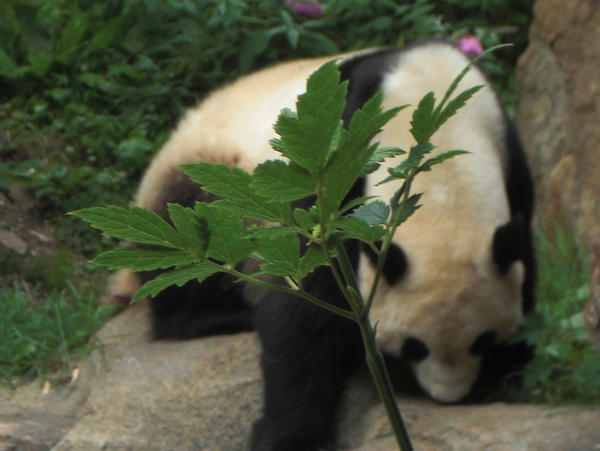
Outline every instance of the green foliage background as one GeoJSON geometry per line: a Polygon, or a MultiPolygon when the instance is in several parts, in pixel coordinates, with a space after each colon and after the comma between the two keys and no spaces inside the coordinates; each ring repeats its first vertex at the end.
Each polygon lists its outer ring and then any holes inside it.
{"type": "MultiPolygon", "coordinates": [[[[93,1],[77,0],[4,0],[0,6],[0,153],[1,161],[18,162],[33,160],[36,166],[25,174],[27,184],[34,190],[41,208],[66,211],[91,205],[124,204],[129,200],[143,168],[165,139],[184,109],[216,87],[254,69],[287,59],[336,53],[375,45],[408,43],[423,37],[444,36],[452,39],[467,32],[476,34],[487,47],[507,40],[517,45],[486,62],[486,70],[496,81],[510,104],[511,69],[517,55],[524,49],[532,0],[442,1],[335,0],[322,2],[327,15],[318,21],[296,15],[283,1],[203,0],[93,1]]],[[[7,175],[23,175],[19,167],[6,165],[0,168],[0,190],[9,184],[7,175]]]]}

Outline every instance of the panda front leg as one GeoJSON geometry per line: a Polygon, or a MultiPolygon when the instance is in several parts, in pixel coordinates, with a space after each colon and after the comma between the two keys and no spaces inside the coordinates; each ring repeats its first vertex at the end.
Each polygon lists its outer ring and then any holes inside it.
{"type": "MultiPolygon", "coordinates": [[[[339,317],[300,298],[272,292],[258,305],[256,320],[262,347],[261,361],[264,378],[264,405],[263,416],[255,423],[251,441],[253,451],[296,450],[324,450],[334,441],[338,406],[347,375],[363,354],[358,328],[352,321],[339,317]]],[[[347,306],[328,268],[320,268],[306,280],[303,286],[314,295],[339,306],[347,306]]]]}

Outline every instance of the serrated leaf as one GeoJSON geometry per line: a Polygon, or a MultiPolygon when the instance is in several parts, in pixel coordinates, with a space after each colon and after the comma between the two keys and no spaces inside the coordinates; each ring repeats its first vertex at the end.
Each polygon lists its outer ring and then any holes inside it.
{"type": "Polygon", "coordinates": [[[456,156],[464,154],[469,154],[470,152],[462,150],[450,150],[452,151],[447,151],[427,160],[419,167],[419,171],[430,171],[433,166],[441,163],[456,156]]]}
{"type": "Polygon", "coordinates": [[[183,171],[194,182],[203,185],[203,189],[222,198],[218,203],[249,218],[273,222],[286,222],[289,217],[289,206],[277,201],[269,193],[267,198],[254,189],[253,176],[238,168],[229,168],[222,164],[212,164],[204,162],[187,164],[182,166],[183,171]]]}
{"type": "Polygon", "coordinates": [[[174,285],[181,287],[190,281],[196,279],[199,283],[213,274],[220,271],[219,267],[215,264],[208,261],[194,263],[193,265],[161,274],[145,284],[137,291],[133,297],[132,302],[134,302],[149,296],[153,297],[169,286],[174,285]]]}
{"type": "Polygon", "coordinates": [[[214,203],[209,204],[197,202],[195,206],[195,210],[199,217],[205,219],[208,225],[209,235],[209,244],[206,252],[206,256],[221,262],[227,263],[233,266],[248,257],[254,249],[254,246],[247,235],[244,229],[244,222],[240,214],[233,212],[214,203]]]}
{"type": "Polygon", "coordinates": [[[408,197],[405,202],[401,204],[396,208],[393,207],[393,218],[394,226],[399,226],[409,218],[420,206],[418,203],[423,193],[417,193],[419,194],[414,194],[408,197]]]}
{"type": "Polygon", "coordinates": [[[436,131],[442,125],[451,117],[456,113],[458,109],[462,108],[471,97],[482,88],[485,87],[482,85],[477,85],[465,90],[459,94],[453,99],[449,102],[447,106],[443,109],[435,119],[434,127],[436,131]]]}
{"type": "Polygon", "coordinates": [[[377,197],[378,196],[361,196],[363,197],[358,197],[353,199],[349,201],[340,208],[340,213],[343,214],[363,204],[368,201],[377,197]]]}
{"type": "Polygon", "coordinates": [[[385,230],[380,224],[370,225],[364,221],[354,216],[340,218],[336,223],[336,227],[340,230],[344,232],[344,236],[346,239],[351,238],[359,239],[359,240],[372,243],[382,238],[385,234],[385,230]]]}
{"type": "Polygon", "coordinates": [[[411,122],[411,127],[410,132],[418,144],[428,141],[433,132],[434,116],[435,94],[431,91],[424,96],[419,103],[417,108],[414,110],[411,122]]]}
{"type": "Polygon", "coordinates": [[[390,176],[377,184],[379,185],[397,179],[404,179],[408,177],[411,171],[417,168],[424,156],[435,148],[430,142],[422,142],[411,147],[408,157],[397,166],[393,168],[387,169],[390,176]]]}
{"type": "Polygon", "coordinates": [[[203,256],[208,246],[209,235],[206,220],[198,217],[193,209],[170,203],[167,205],[170,217],[182,241],[182,244],[190,251],[196,255],[203,256]]]}
{"type": "Polygon", "coordinates": [[[362,108],[355,112],[350,122],[348,129],[342,132],[339,149],[335,153],[325,170],[323,179],[322,196],[323,207],[326,209],[325,216],[332,210],[336,209],[359,177],[365,174],[365,169],[377,148],[377,144],[369,144],[373,138],[390,119],[394,117],[402,106],[381,112],[382,93],[378,92],[364,104],[362,108]]]}
{"type": "Polygon", "coordinates": [[[182,241],[174,229],[165,221],[155,213],[135,206],[128,209],[114,206],[104,207],[96,207],[78,210],[68,213],[87,222],[93,227],[102,230],[106,235],[121,239],[144,244],[149,244],[180,248],[182,247],[182,241]]]}
{"type": "Polygon", "coordinates": [[[258,165],[255,169],[252,179],[252,187],[258,194],[275,202],[290,202],[301,199],[314,194],[316,190],[316,186],[314,180],[300,167],[293,163],[289,163],[279,160],[269,160],[258,165]]]}
{"type": "Polygon", "coordinates": [[[387,204],[381,200],[376,200],[368,204],[363,205],[356,210],[351,216],[361,220],[370,225],[381,224],[385,223],[389,215],[390,210],[387,204]]]}
{"type": "Polygon", "coordinates": [[[273,149],[274,150],[280,153],[282,153],[285,151],[285,147],[281,140],[277,138],[273,138],[269,140],[269,143],[273,149]]]}
{"type": "Polygon", "coordinates": [[[244,237],[250,239],[255,240],[269,238],[286,235],[290,233],[290,228],[286,226],[271,226],[273,227],[257,226],[254,225],[246,229],[244,237]]]}
{"type": "Polygon", "coordinates": [[[164,269],[176,266],[185,266],[195,261],[195,257],[179,249],[159,248],[119,248],[104,252],[92,260],[93,264],[106,267],[112,270],[123,268],[128,268],[134,271],[149,271],[159,269],[164,269]]]}
{"type": "Polygon", "coordinates": [[[310,273],[314,271],[317,267],[325,265],[327,262],[322,250],[318,245],[312,243],[307,249],[305,253],[301,259],[300,259],[297,278],[300,280],[310,273]]]}
{"type": "Polygon", "coordinates": [[[311,212],[300,208],[296,208],[293,212],[293,216],[296,223],[300,227],[305,230],[309,230],[313,228],[317,224],[318,220],[311,212]]]}
{"type": "Polygon", "coordinates": [[[381,148],[377,148],[370,157],[369,161],[365,167],[364,175],[374,172],[386,158],[394,157],[400,155],[406,154],[406,151],[397,147],[383,147],[381,148]]]}
{"type": "Polygon", "coordinates": [[[315,177],[325,165],[330,156],[336,148],[342,127],[341,116],[344,107],[347,88],[347,82],[339,84],[339,73],[335,60],[323,65],[307,79],[307,92],[299,96],[296,104],[297,118],[282,111],[274,127],[285,149],[284,155],[315,177]]]}
{"type": "Polygon", "coordinates": [[[297,234],[292,230],[287,229],[289,233],[262,238],[257,241],[257,247],[255,254],[261,259],[266,262],[260,266],[261,272],[268,274],[279,276],[294,276],[298,273],[299,257],[299,242],[297,234]]]}

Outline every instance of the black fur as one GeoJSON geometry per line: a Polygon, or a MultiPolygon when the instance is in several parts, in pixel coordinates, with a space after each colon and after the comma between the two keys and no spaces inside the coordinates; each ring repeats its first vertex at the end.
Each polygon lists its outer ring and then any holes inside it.
{"type": "Polygon", "coordinates": [[[525,279],[522,290],[523,302],[523,310],[527,313],[533,310],[535,299],[535,288],[537,273],[534,247],[531,229],[531,223],[533,215],[534,197],[534,189],[533,182],[522,145],[515,126],[505,113],[506,146],[508,153],[506,180],[506,187],[512,219],[520,217],[523,223],[522,252],[522,258],[525,268],[525,279]]]}
{"type": "MultiPolygon", "coordinates": [[[[388,284],[392,285],[399,281],[406,273],[408,268],[408,262],[405,254],[402,248],[398,244],[391,242],[382,271],[385,278],[388,284]]],[[[378,259],[377,255],[369,246],[365,245],[361,247],[364,253],[375,268],[378,259]]]]}
{"type": "MultiPolygon", "coordinates": [[[[239,332],[253,329],[253,310],[244,298],[243,285],[234,283],[234,277],[220,273],[211,276],[200,284],[193,280],[180,287],[173,285],[162,291],[150,300],[152,312],[152,331],[155,339],[186,339],[209,335],[239,332]]],[[[194,183],[180,170],[176,169],[165,179],[161,193],[162,197],[156,200],[155,212],[168,221],[167,203],[178,203],[192,208],[196,201],[211,202],[217,197],[203,190],[200,186],[194,183]]],[[[161,271],[152,271],[139,274],[143,283],[155,278],[161,271]]]]}
{"type": "Polygon", "coordinates": [[[502,274],[506,273],[511,264],[517,261],[525,258],[527,247],[525,241],[526,234],[525,227],[521,216],[514,217],[507,223],[497,228],[493,236],[492,249],[493,260],[502,274]]]}

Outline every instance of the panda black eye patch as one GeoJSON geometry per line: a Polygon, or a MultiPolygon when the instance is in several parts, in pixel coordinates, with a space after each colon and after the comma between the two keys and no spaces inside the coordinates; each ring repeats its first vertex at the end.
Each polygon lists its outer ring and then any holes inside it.
{"type": "MultiPolygon", "coordinates": [[[[405,254],[401,247],[395,243],[391,243],[383,267],[383,275],[387,282],[387,283],[391,285],[399,281],[400,278],[406,273],[408,265],[407,259],[405,254]]],[[[377,254],[368,246],[364,244],[363,250],[373,266],[377,266],[377,254]]],[[[379,247],[381,246],[381,241],[375,244],[379,247]]]]}
{"type": "Polygon", "coordinates": [[[471,354],[476,356],[481,355],[485,352],[494,344],[496,337],[495,332],[491,331],[486,331],[479,335],[479,336],[474,342],[470,348],[469,351],[471,354]]]}
{"type": "Polygon", "coordinates": [[[427,347],[424,342],[418,339],[413,337],[408,337],[405,341],[402,347],[402,356],[407,359],[416,362],[422,361],[429,355],[429,351],[427,347]]]}

